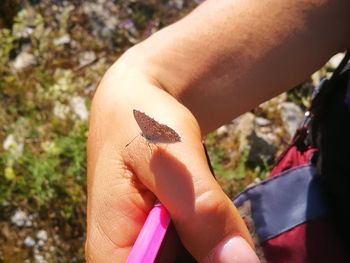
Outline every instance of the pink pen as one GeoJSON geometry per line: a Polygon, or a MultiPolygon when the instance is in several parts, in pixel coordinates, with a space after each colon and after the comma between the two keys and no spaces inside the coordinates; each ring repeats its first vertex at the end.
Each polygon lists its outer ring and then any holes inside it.
{"type": "Polygon", "coordinates": [[[142,228],[132,249],[127,259],[126,263],[153,263],[157,255],[171,220],[169,213],[163,205],[158,202],[152,209],[149,214],[142,228]]]}

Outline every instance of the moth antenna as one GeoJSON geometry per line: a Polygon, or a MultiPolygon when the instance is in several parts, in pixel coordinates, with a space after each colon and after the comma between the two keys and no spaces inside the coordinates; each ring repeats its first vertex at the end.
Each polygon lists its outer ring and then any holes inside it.
{"type": "Polygon", "coordinates": [[[125,144],[125,148],[129,146],[139,135],[135,136],[126,146],[125,144]]]}

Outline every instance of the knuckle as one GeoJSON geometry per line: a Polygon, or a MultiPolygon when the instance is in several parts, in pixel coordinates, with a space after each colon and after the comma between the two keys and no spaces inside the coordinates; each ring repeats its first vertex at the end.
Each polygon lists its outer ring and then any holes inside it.
{"type": "Polygon", "coordinates": [[[216,215],[221,215],[222,213],[226,213],[228,207],[227,206],[227,198],[221,191],[217,190],[209,190],[199,195],[196,200],[196,211],[198,215],[207,216],[216,215]]]}
{"type": "Polygon", "coordinates": [[[219,190],[209,190],[202,193],[195,198],[194,204],[190,210],[187,206],[185,213],[177,213],[176,218],[173,218],[177,223],[182,224],[188,224],[189,222],[193,225],[201,225],[203,222],[203,220],[207,221],[215,220],[218,218],[224,218],[225,214],[229,209],[228,205],[227,198],[223,193],[219,192],[219,190]]]}

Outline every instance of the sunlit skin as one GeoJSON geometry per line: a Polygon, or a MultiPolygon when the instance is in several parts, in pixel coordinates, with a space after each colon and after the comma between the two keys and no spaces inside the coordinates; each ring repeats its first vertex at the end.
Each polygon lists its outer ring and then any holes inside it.
{"type": "Polygon", "coordinates": [[[199,262],[204,262],[210,253],[220,242],[228,237],[238,235],[243,237],[253,246],[248,232],[236,209],[217,183],[210,172],[202,146],[201,140],[204,135],[264,101],[300,83],[321,66],[334,54],[350,47],[350,25],[349,20],[350,0],[273,0],[263,1],[241,0],[208,0],[180,21],[160,31],[128,51],[108,70],[102,80],[93,101],[88,142],[88,207],[86,257],[89,262],[124,262],[156,198],[167,208],[184,245],[199,262]],[[137,109],[175,130],[181,136],[181,142],[167,145],[152,145],[151,150],[141,136],[127,147],[124,146],[141,132],[133,116],[133,109],[137,109]]]}

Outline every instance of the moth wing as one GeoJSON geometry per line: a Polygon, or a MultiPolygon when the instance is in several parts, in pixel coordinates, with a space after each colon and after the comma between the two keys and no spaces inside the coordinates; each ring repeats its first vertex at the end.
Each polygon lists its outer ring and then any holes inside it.
{"type": "Polygon", "coordinates": [[[167,126],[165,127],[168,128],[164,130],[164,133],[167,135],[164,137],[168,138],[168,142],[170,143],[179,142],[181,141],[181,138],[176,131],[175,131],[171,128],[167,126]]]}
{"type": "Polygon", "coordinates": [[[134,109],[133,111],[134,117],[136,121],[142,132],[142,135],[147,136],[151,136],[154,132],[154,128],[152,128],[158,124],[156,121],[145,114],[139,111],[134,109]]]}
{"type": "Polygon", "coordinates": [[[146,114],[134,109],[133,111],[135,119],[139,126],[142,132],[143,137],[144,137],[148,140],[155,143],[170,143],[179,142],[182,140],[181,139],[177,132],[172,129],[166,125],[162,124],[159,123],[152,118],[146,115],[146,114]]]}

